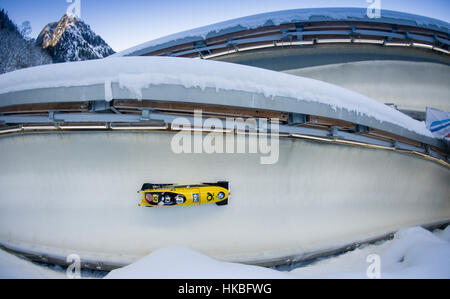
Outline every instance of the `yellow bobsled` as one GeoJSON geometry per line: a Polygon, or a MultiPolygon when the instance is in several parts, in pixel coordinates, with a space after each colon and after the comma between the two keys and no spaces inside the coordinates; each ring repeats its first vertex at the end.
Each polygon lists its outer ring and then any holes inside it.
{"type": "Polygon", "coordinates": [[[145,183],[138,192],[142,194],[141,202],[139,206],[149,207],[168,206],[179,206],[205,204],[215,203],[220,206],[228,204],[229,193],[229,182],[218,182],[216,183],[206,183],[191,185],[158,184],[145,183]]]}

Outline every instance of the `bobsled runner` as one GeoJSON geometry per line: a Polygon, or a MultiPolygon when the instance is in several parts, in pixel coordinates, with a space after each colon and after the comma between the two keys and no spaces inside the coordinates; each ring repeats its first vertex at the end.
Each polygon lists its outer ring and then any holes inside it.
{"type": "Polygon", "coordinates": [[[206,183],[190,185],[162,184],[144,183],[139,193],[143,194],[139,206],[149,207],[170,206],[179,206],[205,204],[215,203],[215,204],[220,206],[228,204],[228,199],[230,194],[228,182],[221,181],[216,183],[206,183]]]}

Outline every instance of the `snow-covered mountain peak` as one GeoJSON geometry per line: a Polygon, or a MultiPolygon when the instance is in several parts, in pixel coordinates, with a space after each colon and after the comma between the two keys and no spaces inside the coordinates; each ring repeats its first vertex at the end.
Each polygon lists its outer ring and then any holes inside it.
{"type": "Polygon", "coordinates": [[[41,48],[55,47],[59,41],[66,30],[74,26],[78,20],[74,17],[65,14],[59,22],[50,23],[44,27],[40,34],[38,38],[38,42],[43,47],[41,48]]]}
{"type": "Polygon", "coordinates": [[[79,61],[103,58],[115,53],[110,46],[99,36],[93,32],[89,25],[88,25],[78,18],[65,14],[60,20],[59,22],[50,23],[43,28],[37,40],[37,44],[44,49],[46,49],[53,58],[53,62],[79,61]]]}

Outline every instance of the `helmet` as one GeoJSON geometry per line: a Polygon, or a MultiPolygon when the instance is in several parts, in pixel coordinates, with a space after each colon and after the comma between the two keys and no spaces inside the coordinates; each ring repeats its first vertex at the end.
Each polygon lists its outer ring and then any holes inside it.
{"type": "Polygon", "coordinates": [[[184,196],[183,196],[179,194],[175,197],[175,200],[176,204],[181,204],[185,202],[185,200],[184,196]]]}

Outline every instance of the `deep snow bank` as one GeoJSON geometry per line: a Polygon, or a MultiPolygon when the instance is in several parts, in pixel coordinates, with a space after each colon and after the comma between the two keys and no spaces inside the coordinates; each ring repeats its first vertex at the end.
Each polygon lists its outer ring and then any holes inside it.
{"type": "Polygon", "coordinates": [[[297,268],[289,272],[283,272],[261,267],[230,263],[225,263],[211,258],[187,248],[179,247],[169,247],[159,249],[131,265],[110,272],[105,278],[131,278],[208,279],[220,278],[225,279],[241,279],[250,278],[257,279],[261,278],[272,279],[299,278],[367,278],[366,274],[369,264],[366,257],[375,254],[380,258],[380,270],[381,278],[450,278],[450,225],[445,230],[432,233],[420,227],[413,227],[397,232],[393,240],[382,242],[382,244],[366,246],[336,257],[329,258],[306,267],[297,268]]]}
{"type": "Polygon", "coordinates": [[[31,262],[18,257],[8,253],[0,249],[0,279],[58,279],[66,277],[64,273],[52,270],[46,267],[37,265],[31,262]]]}
{"type": "Polygon", "coordinates": [[[378,255],[380,260],[380,272],[381,278],[450,278],[450,225],[444,230],[437,230],[434,234],[420,227],[413,227],[401,230],[395,234],[394,239],[377,245],[364,246],[340,256],[333,258],[324,260],[310,266],[293,270],[290,273],[298,277],[325,278],[366,278],[366,272],[370,262],[367,262],[367,257],[374,254],[378,255]]]}
{"type": "Polygon", "coordinates": [[[160,279],[225,279],[229,278],[244,279],[273,278],[289,278],[288,274],[271,269],[256,266],[252,266],[235,263],[222,262],[185,247],[166,247],[157,250],[133,264],[110,272],[105,278],[127,278],[139,279],[143,278],[160,279]]]}
{"type": "MultiPolygon", "coordinates": [[[[366,273],[368,267],[367,256],[374,254],[378,254],[380,258],[381,278],[450,278],[450,225],[444,230],[437,230],[432,233],[419,227],[414,227],[398,231],[393,240],[381,242],[375,245],[367,245],[342,255],[321,260],[308,266],[295,269],[289,272],[284,272],[266,268],[235,263],[222,262],[185,247],[167,247],[157,250],[136,262],[130,265],[110,272],[105,278],[116,279],[144,278],[157,279],[225,279],[229,278],[238,279],[277,279],[300,278],[367,278],[366,273]]],[[[46,266],[40,266],[27,261],[0,250],[0,279],[22,278],[67,278],[64,270],[57,271],[50,269],[46,266]]],[[[102,275],[94,275],[90,273],[90,277],[101,277],[102,275]]],[[[85,279],[86,275],[82,272],[81,277],[85,279]]]]}

